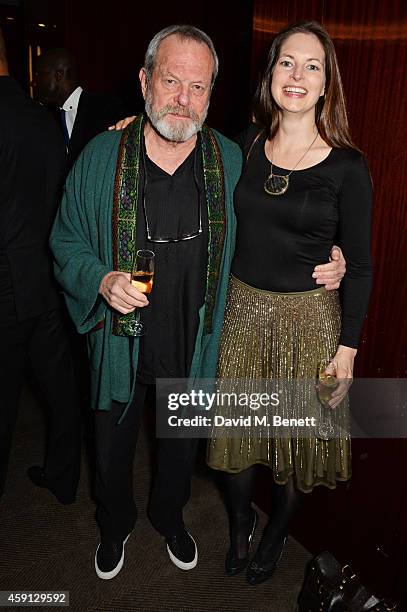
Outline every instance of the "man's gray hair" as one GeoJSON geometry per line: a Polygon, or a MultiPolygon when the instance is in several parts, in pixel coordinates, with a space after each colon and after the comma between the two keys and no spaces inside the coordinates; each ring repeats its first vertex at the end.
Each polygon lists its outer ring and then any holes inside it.
{"type": "Polygon", "coordinates": [[[144,68],[148,82],[151,81],[152,76],[155,66],[156,58],[159,47],[162,41],[169,36],[176,35],[185,40],[193,40],[199,43],[203,43],[208,47],[212,54],[214,62],[211,85],[213,85],[217,75],[219,66],[219,60],[213,43],[209,36],[206,33],[192,25],[172,25],[162,30],[155,35],[149,44],[145,55],[144,68]]]}

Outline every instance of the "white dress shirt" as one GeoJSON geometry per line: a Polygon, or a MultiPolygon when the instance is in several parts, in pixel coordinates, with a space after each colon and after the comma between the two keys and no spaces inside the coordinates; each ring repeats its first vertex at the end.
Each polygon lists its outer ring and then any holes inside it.
{"type": "Polygon", "coordinates": [[[83,90],[79,85],[71,94],[63,104],[62,108],[65,112],[66,125],[67,127],[69,138],[71,138],[73,128],[76,117],[80,97],[83,90]]]}

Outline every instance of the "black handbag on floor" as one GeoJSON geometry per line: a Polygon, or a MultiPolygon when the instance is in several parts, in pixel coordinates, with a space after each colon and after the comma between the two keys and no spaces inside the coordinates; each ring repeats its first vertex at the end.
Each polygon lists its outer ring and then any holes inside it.
{"type": "Polygon", "coordinates": [[[342,566],[329,552],[325,551],[313,559],[307,567],[304,582],[298,598],[298,612],[374,612],[397,611],[397,606],[380,599],[374,595],[360,583],[357,577],[352,571],[349,565],[342,566]]]}

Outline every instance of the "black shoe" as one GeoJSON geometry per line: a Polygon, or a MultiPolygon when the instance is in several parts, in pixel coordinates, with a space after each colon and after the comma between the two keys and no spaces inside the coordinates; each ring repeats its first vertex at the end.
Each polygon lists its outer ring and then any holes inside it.
{"type": "Polygon", "coordinates": [[[192,569],[197,565],[198,555],[196,543],[188,531],[185,528],[173,536],[166,538],[167,547],[167,551],[172,562],[179,568],[183,570],[188,570],[192,569]]]}
{"type": "MultiPolygon", "coordinates": [[[[228,576],[233,576],[238,574],[244,570],[247,566],[249,562],[249,554],[255,530],[257,525],[258,519],[257,513],[253,508],[253,513],[252,522],[249,534],[247,539],[248,543],[248,547],[247,554],[244,558],[239,558],[235,553],[232,547],[229,548],[225,561],[225,571],[228,576]]],[[[234,540],[233,534],[231,537],[232,541],[234,540]]]]}
{"type": "Polygon", "coordinates": [[[48,489],[57,499],[61,504],[66,505],[71,504],[75,502],[75,496],[69,496],[57,494],[52,488],[48,482],[46,478],[44,470],[41,466],[32,466],[27,469],[27,475],[30,480],[34,484],[39,487],[48,489]]]}
{"type": "Polygon", "coordinates": [[[124,540],[113,540],[102,538],[100,543],[97,548],[95,556],[95,568],[97,576],[102,579],[107,580],[114,578],[122,569],[124,562],[124,553],[125,545],[131,534],[130,532],[124,540]]]}
{"type": "Polygon", "coordinates": [[[272,577],[277,567],[283,553],[284,547],[288,536],[285,536],[281,544],[281,547],[278,552],[276,560],[269,563],[256,560],[256,556],[258,559],[257,552],[253,559],[250,563],[247,570],[246,577],[248,584],[252,585],[256,585],[261,583],[272,577]]]}

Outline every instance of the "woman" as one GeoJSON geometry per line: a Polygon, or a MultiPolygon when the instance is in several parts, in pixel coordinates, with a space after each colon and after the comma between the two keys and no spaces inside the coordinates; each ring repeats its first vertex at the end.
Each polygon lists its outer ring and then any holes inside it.
{"type": "MultiPolygon", "coordinates": [[[[315,379],[324,360],[331,360],[327,373],[335,371],[338,378],[351,378],[360,332],[367,307],[371,283],[370,246],[371,205],[371,181],[365,160],[353,144],[349,132],[342,84],[333,44],[320,24],[300,22],[279,33],[270,49],[267,67],[256,94],[255,115],[256,123],[247,130],[242,143],[247,161],[235,195],[235,206],[238,223],[236,246],[221,343],[218,370],[218,379],[315,379]],[[341,247],[348,264],[348,272],[343,281],[342,314],[337,292],[316,289],[311,273],[316,263],[327,259],[334,241],[341,247]]],[[[208,465],[224,472],[223,482],[229,507],[231,543],[226,559],[226,573],[233,576],[247,567],[247,579],[250,584],[259,584],[271,576],[282,553],[290,521],[303,494],[322,484],[335,489],[336,481],[349,479],[351,474],[350,442],[348,436],[330,440],[315,436],[279,438],[259,434],[251,428],[239,439],[227,432],[213,437],[208,446],[208,465]],[[258,517],[250,504],[255,463],[269,466],[273,475],[272,513],[254,557],[249,564],[249,548],[258,517]]]]}

